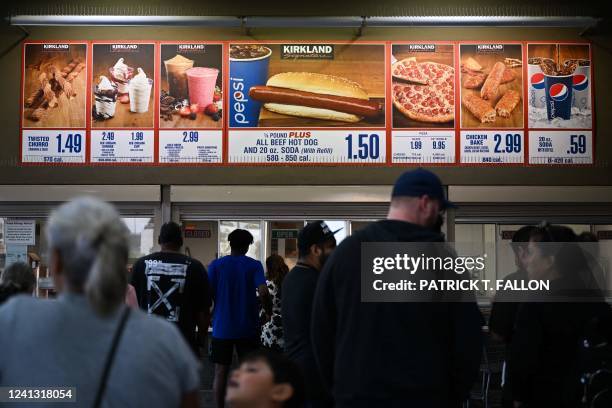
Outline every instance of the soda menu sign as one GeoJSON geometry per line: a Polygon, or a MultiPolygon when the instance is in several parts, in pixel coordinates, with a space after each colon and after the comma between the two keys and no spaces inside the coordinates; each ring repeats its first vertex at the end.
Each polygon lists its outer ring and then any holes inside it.
{"type": "Polygon", "coordinates": [[[20,117],[21,163],[25,165],[161,165],[166,166],[229,165],[387,165],[506,166],[585,165],[594,163],[594,112],[591,51],[589,43],[436,41],[432,42],[316,42],[268,41],[264,42],[68,41],[59,43],[29,42],[23,46],[21,113],[20,117]]]}

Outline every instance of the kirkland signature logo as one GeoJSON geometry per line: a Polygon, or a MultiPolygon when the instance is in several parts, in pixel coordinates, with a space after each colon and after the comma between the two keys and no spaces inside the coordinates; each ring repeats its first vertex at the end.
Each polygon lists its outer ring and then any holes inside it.
{"type": "Polygon", "coordinates": [[[291,44],[289,45],[281,45],[281,59],[334,59],[334,45],[324,44],[298,45],[291,44]]]}
{"type": "Polygon", "coordinates": [[[480,52],[499,52],[504,50],[504,45],[502,44],[481,44],[477,45],[477,51],[480,52]]]}
{"type": "Polygon", "coordinates": [[[137,51],[138,49],[138,44],[112,44],[111,47],[111,51],[114,52],[122,52],[137,51]]]}
{"type": "Polygon", "coordinates": [[[68,51],[71,45],[67,44],[43,44],[43,50],[46,51],[68,51]]]}
{"type": "Polygon", "coordinates": [[[201,52],[205,51],[205,44],[179,44],[178,46],[178,50],[184,52],[201,52]]]}
{"type": "Polygon", "coordinates": [[[435,52],[436,48],[435,44],[410,44],[409,46],[409,50],[411,51],[418,52],[435,52]]]}

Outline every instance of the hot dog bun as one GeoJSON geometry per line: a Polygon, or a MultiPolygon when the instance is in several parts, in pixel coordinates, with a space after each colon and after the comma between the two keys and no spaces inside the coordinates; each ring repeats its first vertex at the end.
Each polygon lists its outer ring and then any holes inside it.
{"type": "MultiPolygon", "coordinates": [[[[357,83],[342,77],[308,72],[285,72],[270,77],[267,82],[267,86],[290,89],[294,90],[335,96],[346,97],[368,100],[368,96],[365,90],[357,83]]],[[[271,103],[265,103],[264,107],[269,110],[277,113],[294,116],[315,118],[317,119],[348,122],[357,122],[363,119],[363,117],[348,113],[327,109],[285,104],[271,103]]]]}
{"type": "Polygon", "coordinates": [[[336,121],[351,122],[351,123],[360,121],[363,117],[347,113],[327,109],[315,108],[303,106],[279,104],[275,103],[267,103],[263,106],[270,111],[286,115],[336,121]]]}
{"type": "Polygon", "coordinates": [[[342,77],[308,72],[285,72],[273,76],[269,78],[266,85],[291,89],[308,92],[339,96],[350,97],[368,100],[369,99],[365,90],[357,83],[342,77]]]}

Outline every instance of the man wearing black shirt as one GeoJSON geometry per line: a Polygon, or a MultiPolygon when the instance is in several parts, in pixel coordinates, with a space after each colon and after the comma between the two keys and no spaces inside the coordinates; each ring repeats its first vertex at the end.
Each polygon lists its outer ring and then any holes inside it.
{"type": "Polygon", "coordinates": [[[434,230],[438,225],[441,212],[453,204],[446,200],[441,183],[436,175],[423,168],[403,173],[395,183],[387,219],[373,223],[349,236],[338,246],[320,274],[313,302],[312,317],[312,346],[323,384],[332,391],[336,408],[407,407],[430,408],[458,408],[465,400],[478,373],[482,348],[482,317],[474,300],[454,303],[446,302],[361,302],[361,244],[369,242],[392,242],[443,243],[443,236],[434,230]]]}
{"type": "Polygon", "coordinates": [[[199,348],[205,348],[209,321],[209,309],[211,305],[210,292],[206,270],[202,264],[197,260],[182,254],[180,251],[183,244],[182,233],[179,225],[173,222],[168,222],[162,226],[158,241],[161,247],[161,251],[141,258],[134,264],[131,283],[135,288],[140,308],[150,314],[158,315],[176,324],[196,354],[200,355],[199,348]],[[196,335],[196,325],[198,330],[196,335]]]}
{"type": "MultiPolygon", "coordinates": [[[[509,294],[500,290],[496,295],[493,303],[489,323],[489,330],[492,336],[497,340],[504,342],[506,347],[506,359],[504,367],[502,399],[502,406],[505,408],[513,408],[510,372],[508,364],[511,343],[516,321],[518,311],[520,303],[516,301],[517,296],[516,292],[509,294]],[[509,298],[513,295],[514,299],[509,298]]],[[[511,245],[515,256],[516,271],[506,276],[505,280],[510,281],[527,281],[526,261],[527,247],[531,232],[537,228],[533,226],[524,226],[513,234],[511,245]]]]}
{"type": "Polygon", "coordinates": [[[306,389],[306,396],[310,407],[316,408],[331,406],[330,397],[323,388],[313,354],[310,332],[312,304],[320,270],[336,246],[334,234],[323,221],[318,221],[307,224],[298,234],[298,262],[285,278],[282,287],[281,312],[284,332],[285,352],[289,358],[298,364],[304,376],[306,389]]]}

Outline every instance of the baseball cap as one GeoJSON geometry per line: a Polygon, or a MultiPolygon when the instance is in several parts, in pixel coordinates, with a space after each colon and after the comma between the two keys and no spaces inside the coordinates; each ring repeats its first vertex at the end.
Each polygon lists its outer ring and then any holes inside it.
{"type": "Polygon", "coordinates": [[[452,208],[456,208],[456,205],[446,199],[440,179],[432,172],[422,168],[404,172],[395,182],[392,192],[392,197],[408,196],[413,197],[418,197],[426,195],[431,198],[439,200],[443,209],[452,208]]]}
{"type": "Polygon", "coordinates": [[[333,231],[329,227],[324,221],[315,221],[307,224],[298,234],[298,249],[301,251],[307,251],[310,246],[322,243],[330,239],[334,238],[334,235],[343,228],[333,231]]]}

